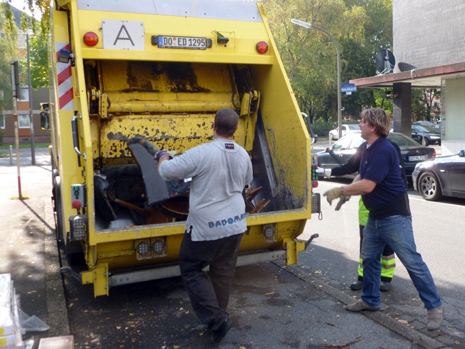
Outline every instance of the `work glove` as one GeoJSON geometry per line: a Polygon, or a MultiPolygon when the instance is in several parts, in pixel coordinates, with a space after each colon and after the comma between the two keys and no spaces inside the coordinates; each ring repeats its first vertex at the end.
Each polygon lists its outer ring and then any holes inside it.
{"type": "Polygon", "coordinates": [[[160,150],[150,142],[146,140],[143,136],[138,135],[128,140],[127,143],[128,145],[132,144],[139,143],[153,156],[160,150]]]}
{"type": "Polygon", "coordinates": [[[345,203],[350,200],[350,196],[342,196],[339,200],[335,208],[335,211],[338,211],[344,203],[345,203]]]}
{"type": "Polygon", "coordinates": [[[323,196],[326,196],[327,202],[331,205],[333,200],[339,198],[340,198],[343,196],[342,191],[342,187],[338,187],[329,190],[324,193],[323,196]]]}
{"type": "Polygon", "coordinates": [[[330,178],[331,176],[332,169],[331,171],[331,169],[317,168],[316,171],[316,173],[321,174],[325,174],[323,175],[327,178],[330,178]]]}
{"type": "Polygon", "coordinates": [[[173,158],[171,154],[168,151],[164,150],[160,150],[162,151],[158,151],[155,155],[155,157],[159,162],[160,160],[163,156],[167,156],[171,159],[173,158]]]}

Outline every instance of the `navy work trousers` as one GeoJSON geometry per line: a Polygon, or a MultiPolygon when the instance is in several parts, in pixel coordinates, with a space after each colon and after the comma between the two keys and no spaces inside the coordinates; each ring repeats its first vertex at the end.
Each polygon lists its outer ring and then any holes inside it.
{"type": "Polygon", "coordinates": [[[229,302],[230,289],[235,271],[239,247],[243,234],[238,234],[228,237],[216,240],[206,241],[191,241],[191,233],[185,232],[181,246],[179,256],[181,275],[193,308],[198,317],[203,323],[207,324],[209,329],[213,331],[217,330],[228,317],[226,310],[229,302]],[[202,270],[209,265],[209,271],[207,272],[202,270]]]}

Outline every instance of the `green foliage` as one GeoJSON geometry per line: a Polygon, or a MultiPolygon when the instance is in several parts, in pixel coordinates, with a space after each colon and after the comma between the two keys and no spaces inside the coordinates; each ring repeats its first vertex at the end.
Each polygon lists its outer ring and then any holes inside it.
{"type": "Polygon", "coordinates": [[[441,95],[441,91],[437,89],[416,89],[412,91],[412,113],[414,121],[425,120],[430,121],[437,117],[433,113],[440,114],[440,109],[439,104],[435,105],[435,102],[439,102],[441,95]]]}
{"type": "MultiPolygon", "coordinates": [[[[36,90],[40,87],[49,87],[49,77],[47,53],[47,36],[43,35],[40,31],[33,35],[28,35],[29,48],[31,76],[32,89],[36,90]]],[[[28,82],[28,66],[27,57],[24,57],[20,62],[21,69],[20,69],[22,77],[28,82]]]]}
{"type": "MultiPolygon", "coordinates": [[[[341,54],[343,49],[340,44],[341,37],[347,34],[355,40],[361,42],[363,35],[363,8],[348,8],[341,0],[296,0],[292,1],[278,0],[264,0],[264,5],[266,9],[272,31],[301,109],[307,113],[311,119],[315,117],[337,120],[337,58],[335,45],[330,36],[323,31],[314,28],[308,29],[292,24],[290,19],[295,18],[318,26],[330,33],[337,43],[341,54]]],[[[341,57],[341,67],[346,64],[341,57]]]]}
{"type": "Polygon", "coordinates": [[[312,123],[312,128],[314,133],[318,135],[320,137],[327,137],[329,133],[329,131],[337,127],[337,122],[331,121],[326,121],[322,118],[319,118],[312,123]]]}
{"type": "Polygon", "coordinates": [[[393,111],[393,102],[392,95],[390,98],[386,98],[388,94],[392,94],[392,89],[380,88],[381,89],[374,90],[374,95],[376,103],[375,107],[381,109],[385,110],[388,115],[392,115],[393,111]]]}
{"type": "MultiPolygon", "coordinates": [[[[295,18],[316,25],[324,29],[333,36],[338,45],[341,58],[341,83],[353,79],[376,75],[374,57],[381,49],[391,47],[392,39],[392,0],[295,0],[291,1],[281,0],[263,0],[269,20],[270,26],[301,110],[307,113],[311,119],[337,120],[337,70],[335,45],[327,34],[315,28],[307,29],[291,24],[290,19],[295,18]]],[[[356,119],[363,108],[376,106],[376,101],[372,90],[361,89],[348,96],[342,95],[343,116],[356,119]]]]}
{"type": "Polygon", "coordinates": [[[11,68],[10,61],[17,56],[16,52],[17,34],[12,11],[8,4],[2,2],[0,5],[0,32],[4,33],[0,37],[0,91],[0,95],[3,91],[3,98],[0,98],[0,110],[9,109],[11,108],[12,100],[11,73],[11,68]]]}

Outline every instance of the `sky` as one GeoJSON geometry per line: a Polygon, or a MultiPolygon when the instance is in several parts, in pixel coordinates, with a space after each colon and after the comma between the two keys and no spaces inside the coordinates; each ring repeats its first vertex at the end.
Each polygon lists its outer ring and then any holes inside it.
{"type": "MultiPolygon", "coordinates": [[[[27,7],[26,2],[25,0],[0,0],[2,2],[9,2],[11,5],[20,10],[27,13],[29,15],[31,15],[27,7]]],[[[38,19],[40,19],[39,12],[38,10],[36,14],[35,13],[35,18],[38,19]]]]}

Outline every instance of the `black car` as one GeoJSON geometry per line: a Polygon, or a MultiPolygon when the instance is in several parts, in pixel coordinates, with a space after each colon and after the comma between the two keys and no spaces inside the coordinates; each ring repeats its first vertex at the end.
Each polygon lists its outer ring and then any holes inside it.
{"type": "MultiPolygon", "coordinates": [[[[351,156],[355,153],[357,149],[364,141],[360,134],[352,134],[341,138],[341,139],[325,150],[316,154],[318,166],[322,168],[334,168],[346,163],[351,156]]],[[[417,163],[436,157],[436,152],[434,148],[427,147],[420,145],[408,137],[400,133],[391,132],[387,138],[399,146],[404,162],[404,166],[407,177],[411,177],[413,171],[417,163]]]]}
{"type": "Polygon", "coordinates": [[[458,154],[447,156],[438,157],[433,160],[422,162],[416,165],[412,175],[413,186],[415,190],[419,192],[424,199],[432,201],[440,200],[444,196],[448,196],[460,198],[465,198],[465,150],[461,150],[458,154]]]}
{"type": "Polygon", "coordinates": [[[441,134],[424,125],[412,124],[411,127],[412,132],[411,133],[412,139],[425,146],[427,146],[431,144],[436,144],[440,145],[441,143],[441,134]]]}

